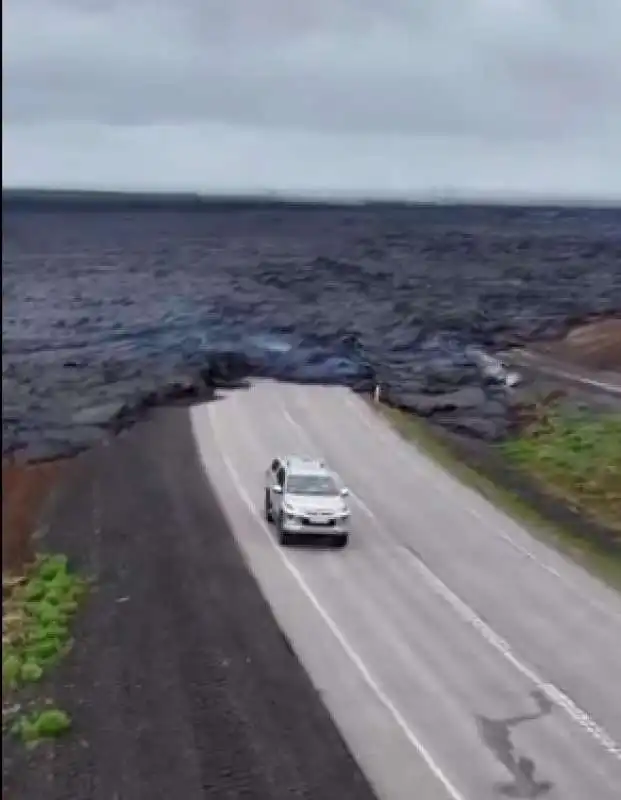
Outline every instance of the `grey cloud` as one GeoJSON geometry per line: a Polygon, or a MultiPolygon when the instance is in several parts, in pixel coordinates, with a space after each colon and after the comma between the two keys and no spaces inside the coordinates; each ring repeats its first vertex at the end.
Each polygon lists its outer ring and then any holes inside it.
{"type": "Polygon", "coordinates": [[[74,182],[76,158],[91,181],[101,181],[101,160],[110,160],[113,173],[134,184],[148,179],[126,154],[140,141],[155,150],[141,153],[154,166],[161,157],[154,141],[182,144],[199,159],[189,170],[180,155],[168,159],[166,183],[217,180],[222,186],[243,184],[244,175],[236,172],[248,153],[272,153],[269,171],[250,163],[245,173],[248,182],[263,180],[266,188],[289,185],[301,191],[318,183],[308,165],[316,157],[326,190],[386,192],[397,184],[403,193],[452,185],[465,189],[486,186],[523,190],[524,176],[532,176],[532,191],[595,193],[621,196],[621,4],[610,0],[318,0],[124,0],[7,0],[4,7],[3,68],[4,180],[36,182],[32,164],[55,181],[74,182]],[[91,150],[80,151],[86,129],[93,140],[91,150]],[[312,159],[295,150],[302,139],[312,159]]]}

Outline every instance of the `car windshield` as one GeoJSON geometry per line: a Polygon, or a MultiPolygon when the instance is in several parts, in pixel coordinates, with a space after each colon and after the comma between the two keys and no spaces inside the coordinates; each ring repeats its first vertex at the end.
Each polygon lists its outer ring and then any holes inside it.
{"type": "Polygon", "coordinates": [[[303,475],[290,475],[287,482],[287,491],[292,494],[303,495],[311,495],[334,496],[338,495],[338,488],[334,480],[329,475],[321,475],[305,474],[303,475]]]}

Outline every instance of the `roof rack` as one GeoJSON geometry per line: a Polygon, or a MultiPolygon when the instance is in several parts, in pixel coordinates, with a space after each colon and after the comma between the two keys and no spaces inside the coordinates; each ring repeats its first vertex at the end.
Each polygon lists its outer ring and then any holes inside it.
{"type": "Polygon", "coordinates": [[[289,455],[286,460],[289,462],[297,462],[309,464],[315,464],[324,469],[327,467],[325,459],[322,457],[315,457],[303,455],[289,455]]]}

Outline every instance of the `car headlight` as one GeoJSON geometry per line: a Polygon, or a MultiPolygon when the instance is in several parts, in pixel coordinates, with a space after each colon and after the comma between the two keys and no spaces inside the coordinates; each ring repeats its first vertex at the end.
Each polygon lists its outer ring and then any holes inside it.
{"type": "Polygon", "coordinates": [[[294,508],[286,504],[283,504],[283,512],[288,515],[292,516],[295,512],[294,508]]]}

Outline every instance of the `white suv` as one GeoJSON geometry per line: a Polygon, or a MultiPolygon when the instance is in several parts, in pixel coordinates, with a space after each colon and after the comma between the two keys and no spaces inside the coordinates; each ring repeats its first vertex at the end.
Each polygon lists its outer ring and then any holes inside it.
{"type": "Polygon", "coordinates": [[[345,499],[349,492],[341,483],[337,475],[328,469],[323,461],[297,456],[283,458],[275,458],[265,473],[265,515],[268,522],[275,522],[282,546],[291,543],[294,539],[312,541],[330,542],[340,547],[347,545],[349,534],[350,509],[345,499]]]}

